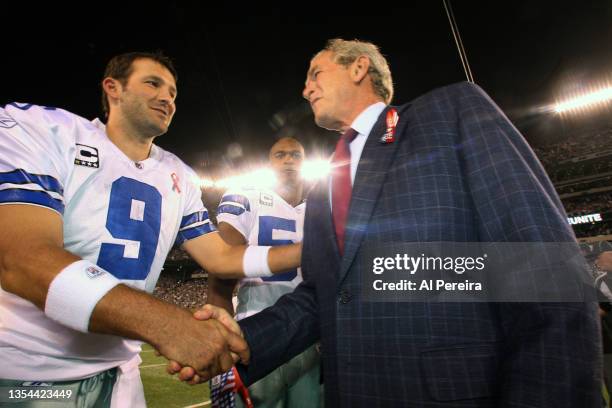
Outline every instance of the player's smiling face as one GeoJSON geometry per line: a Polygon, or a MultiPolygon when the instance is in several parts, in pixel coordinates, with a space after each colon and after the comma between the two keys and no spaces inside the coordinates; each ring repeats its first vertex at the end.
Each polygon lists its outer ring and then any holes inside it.
{"type": "Polygon", "coordinates": [[[123,90],[121,97],[122,110],[126,120],[130,122],[132,126],[140,131],[145,137],[154,137],[166,133],[176,110],[175,100],[177,95],[175,79],[169,70],[162,65],[150,59],[142,58],[134,61],[132,65],[132,72],[123,90]]]}
{"type": "Polygon", "coordinates": [[[280,183],[295,182],[301,177],[301,169],[304,158],[304,150],[301,144],[295,140],[290,138],[282,138],[271,149],[269,155],[270,164],[280,183]]]}

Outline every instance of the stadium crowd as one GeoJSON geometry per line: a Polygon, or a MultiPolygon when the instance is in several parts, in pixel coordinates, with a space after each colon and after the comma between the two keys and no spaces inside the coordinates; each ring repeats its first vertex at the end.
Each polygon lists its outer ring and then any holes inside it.
{"type": "Polygon", "coordinates": [[[600,212],[612,209],[612,191],[611,191],[600,194],[595,194],[575,197],[570,199],[562,200],[566,211],[569,216],[580,215],[586,215],[595,212],[600,212]]]}
{"type": "Polygon", "coordinates": [[[185,281],[177,280],[175,276],[162,274],[159,279],[153,295],[162,300],[187,309],[195,309],[201,307],[206,303],[207,284],[207,278],[200,278],[190,279],[185,281]]]}
{"type": "Polygon", "coordinates": [[[554,184],[569,218],[597,213],[601,215],[602,221],[572,225],[577,237],[582,238],[612,234],[612,223],[610,219],[612,215],[612,127],[605,126],[595,130],[577,132],[564,141],[542,147],[534,147],[537,156],[544,166],[554,184]]]}
{"type": "Polygon", "coordinates": [[[543,147],[534,147],[534,151],[544,166],[548,169],[558,166],[561,163],[602,151],[612,150],[612,128],[606,128],[593,132],[587,132],[579,133],[572,137],[568,140],[543,147]]]}
{"type": "Polygon", "coordinates": [[[574,183],[565,184],[556,186],[556,189],[561,198],[565,198],[566,195],[579,192],[585,192],[589,190],[596,189],[600,189],[604,187],[612,186],[612,176],[601,176],[603,177],[598,177],[592,180],[584,181],[578,181],[574,183]]]}

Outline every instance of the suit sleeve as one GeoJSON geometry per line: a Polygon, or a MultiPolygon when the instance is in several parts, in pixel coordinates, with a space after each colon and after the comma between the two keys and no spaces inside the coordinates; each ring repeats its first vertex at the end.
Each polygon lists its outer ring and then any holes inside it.
{"type": "MultiPolygon", "coordinates": [[[[552,184],[526,141],[488,96],[477,86],[462,84],[458,93],[457,114],[461,139],[460,143],[464,172],[478,216],[480,240],[484,242],[542,242],[565,243],[580,256],[573,232],[567,221],[565,212],[552,184]]],[[[601,395],[601,350],[597,306],[594,302],[538,303],[497,303],[502,329],[505,333],[504,358],[501,366],[503,382],[500,386],[500,407],[532,406],[545,407],[552,401],[566,401],[568,406],[599,406],[601,395]]],[[[511,266],[507,273],[513,273],[511,266]]]]}
{"type": "Polygon", "coordinates": [[[242,329],[251,352],[251,360],[248,366],[238,365],[240,376],[247,385],[252,384],[307,348],[319,339],[319,325],[318,308],[314,283],[309,280],[305,280],[291,293],[284,295],[272,306],[252,316],[238,322],[242,329]]]}

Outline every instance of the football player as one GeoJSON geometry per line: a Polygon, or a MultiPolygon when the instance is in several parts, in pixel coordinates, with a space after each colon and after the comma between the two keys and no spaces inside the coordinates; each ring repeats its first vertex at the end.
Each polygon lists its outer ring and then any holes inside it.
{"type": "MultiPolygon", "coordinates": [[[[277,141],[269,151],[269,161],[278,181],[274,189],[258,189],[252,188],[230,189],[223,195],[217,211],[218,228],[223,239],[231,245],[281,245],[302,241],[303,225],[306,202],[304,200],[304,184],[301,174],[301,166],[304,159],[304,148],[295,138],[285,137],[277,141]]],[[[253,405],[257,407],[318,407],[320,403],[319,355],[314,345],[248,388],[253,405]]],[[[237,302],[235,318],[239,320],[254,314],[275,303],[282,295],[293,291],[302,280],[301,269],[296,269],[269,277],[242,278],[238,283],[237,302]]],[[[236,281],[211,278],[209,282],[207,302],[224,308],[233,315],[232,295],[236,281]]],[[[228,383],[239,383],[237,371],[211,380],[211,401],[221,397],[227,400],[228,396],[218,390],[236,390],[240,387],[229,387],[228,383]]],[[[244,401],[233,395],[237,406],[241,406],[244,401]]]]}
{"type": "Polygon", "coordinates": [[[0,389],[6,389],[39,382],[74,391],[73,406],[145,407],[138,367],[141,340],[149,343],[167,357],[197,370],[203,379],[228,370],[238,358],[248,362],[248,349],[243,340],[214,321],[197,322],[189,312],[150,296],[171,246],[180,244],[206,271],[229,277],[266,276],[298,266],[300,248],[297,244],[280,248],[231,246],[221,239],[209,219],[194,172],[177,157],[153,144],[155,138],[167,132],[176,109],[176,73],[170,60],[161,54],[131,53],[115,56],[108,64],[102,85],[107,122],[89,121],[64,110],[26,104],[11,103],[0,110],[0,222],[3,232],[0,236],[0,389]]]}

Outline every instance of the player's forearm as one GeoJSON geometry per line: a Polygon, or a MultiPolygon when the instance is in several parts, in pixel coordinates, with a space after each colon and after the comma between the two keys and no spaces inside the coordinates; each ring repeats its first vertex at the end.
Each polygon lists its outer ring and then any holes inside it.
{"type": "Polygon", "coordinates": [[[145,292],[122,285],[118,285],[109,291],[96,305],[90,318],[89,331],[104,334],[109,334],[144,341],[156,347],[166,343],[171,336],[180,334],[180,321],[193,318],[188,311],[157,299],[145,292]]]}
{"type": "Polygon", "coordinates": [[[247,246],[232,246],[225,244],[224,248],[221,249],[214,258],[206,257],[201,260],[200,265],[211,275],[218,279],[240,279],[245,277],[243,266],[243,259],[246,247],[247,246]]]}
{"type": "MultiPolygon", "coordinates": [[[[221,255],[214,262],[210,262],[207,270],[214,275],[223,279],[233,278],[233,279],[245,277],[244,264],[244,260],[245,252],[247,247],[243,246],[227,246],[221,255]]],[[[299,266],[301,257],[301,243],[296,244],[284,245],[270,248],[267,257],[267,264],[270,270],[274,274],[281,273],[299,266]]]]}
{"type": "Polygon", "coordinates": [[[272,247],[268,255],[268,264],[273,274],[281,273],[300,266],[301,260],[302,243],[298,243],[296,244],[272,247]]]}
{"type": "Polygon", "coordinates": [[[195,261],[211,274],[223,279],[236,279],[248,276],[267,276],[270,270],[274,273],[280,273],[300,266],[301,244],[294,244],[285,246],[273,247],[267,252],[266,248],[253,246],[249,247],[241,245],[229,245],[217,234],[206,234],[206,235],[184,242],[183,247],[195,261]],[[248,270],[245,274],[245,266],[248,270]]]}
{"type": "MultiPolygon", "coordinates": [[[[191,318],[190,313],[162,302],[143,292],[132,289],[122,285],[118,285],[107,293],[96,305],[90,319],[90,331],[99,333],[116,335],[151,342],[159,342],[155,335],[159,333],[153,330],[166,320],[175,321],[164,317],[184,313],[187,318],[191,318]]],[[[16,246],[12,248],[4,248],[0,257],[0,281],[3,289],[33,303],[44,311],[50,284],[60,272],[81,258],[54,245],[38,244],[26,250],[16,246]]]]}
{"type": "Polygon", "coordinates": [[[1,205],[0,210],[0,224],[3,230],[0,236],[0,283],[3,289],[33,303],[40,308],[44,309],[48,290],[51,283],[62,270],[79,259],[77,256],[63,249],[63,227],[61,215],[42,207],[26,205],[1,205]]]}
{"type": "Polygon", "coordinates": [[[80,258],[53,243],[34,243],[26,248],[21,242],[14,245],[3,245],[0,251],[0,283],[3,289],[31,302],[41,309],[44,309],[48,290],[52,281],[65,267],[80,259],[80,258]]]}

